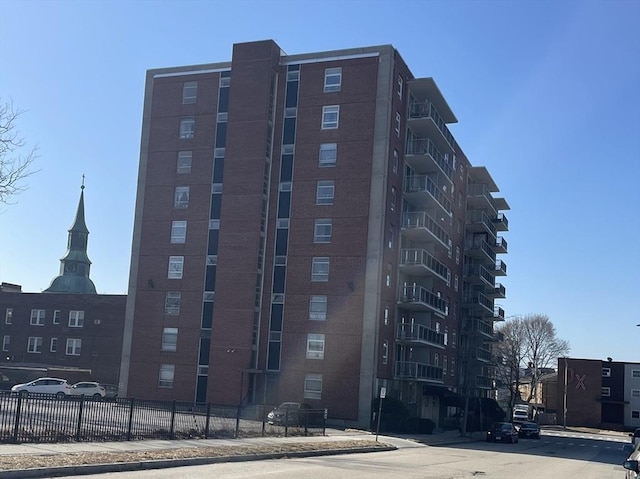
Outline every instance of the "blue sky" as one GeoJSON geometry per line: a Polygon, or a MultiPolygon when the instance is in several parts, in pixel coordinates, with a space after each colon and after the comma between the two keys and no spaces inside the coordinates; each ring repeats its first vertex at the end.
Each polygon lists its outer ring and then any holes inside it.
{"type": "Polygon", "coordinates": [[[57,273],[79,197],[82,174],[86,175],[85,198],[92,276],[99,293],[123,294],[127,291],[140,139],[145,70],[153,68],[230,60],[233,43],[273,38],[287,54],[385,44],[394,44],[417,77],[433,76],[460,122],[450,128],[473,164],[486,165],[510,204],[506,285],[508,298],[502,302],[508,316],[537,313],[549,315],[561,338],[570,341],[572,357],[640,361],[640,155],[640,3],[636,0],[580,1],[331,0],[319,1],[58,1],[0,0],[0,96],[26,111],[18,125],[30,144],[39,146],[38,173],[29,179],[29,189],[0,212],[0,281],[22,284],[24,291],[37,292],[47,288],[57,273]]]}

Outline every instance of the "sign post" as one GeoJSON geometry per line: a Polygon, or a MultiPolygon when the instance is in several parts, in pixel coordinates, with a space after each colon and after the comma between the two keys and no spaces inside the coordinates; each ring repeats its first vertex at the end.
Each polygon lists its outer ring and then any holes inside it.
{"type": "Polygon", "coordinates": [[[380,391],[379,403],[379,407],[377,420],[376,435],[376,442],[378,442],[378,438],[380,426],[380,422],[382,406],[382,402],[386,395],[386,388],[382,387],[380,391]]]}

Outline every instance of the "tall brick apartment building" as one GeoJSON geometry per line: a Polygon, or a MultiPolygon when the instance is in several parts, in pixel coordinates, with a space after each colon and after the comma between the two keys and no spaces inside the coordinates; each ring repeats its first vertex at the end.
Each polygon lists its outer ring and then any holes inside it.
{"type": "Polygon", "coordinates": [[[492,323],[505,315],[493,302],[506,293],[495,277],[506,274],[506,265],[495,257],[508,247],[498,232],[507,230],[506,201],[493,195],[499,190],[485,168],[471,166],[446,125],[458,121],[432,78],[415,78],[397,51],[391,45],[295,55],[287,55],[271,40],[234,45],[231,62],[151,70],[147,73],[138,186],[121,376],[130,396],[228,404],[275,403],[289,399],[329,408],[329,417],[350,423],[369,424],[372,400],[382,387],[408,405],[413,415],[440,420],[453,393],[483,397],[493,388],[491,342],[496,339],[492,323]]]}

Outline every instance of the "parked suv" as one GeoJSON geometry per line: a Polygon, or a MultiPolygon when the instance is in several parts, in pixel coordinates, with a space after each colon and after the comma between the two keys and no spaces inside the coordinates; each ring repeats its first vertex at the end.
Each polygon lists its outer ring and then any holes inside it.
{"type": "Polygon", "coordinates": [[[59,399],[65,398],[67,396],[71,393],[71,387],[65,379],[43,377],[27,383],[14,385],[11,389],[11,392],[26,396],[29,394],[47,394],[54,395],[59,399]]]}
{"type": "Polygon", "coordinates": [[[88,398],[90,397],[95,400],[99,400],[105,397],[106,393],[105,388],[96,382],[78,382],[72,386],[70,391],[71,395],[76,396],[84,396],[88,398]]]}

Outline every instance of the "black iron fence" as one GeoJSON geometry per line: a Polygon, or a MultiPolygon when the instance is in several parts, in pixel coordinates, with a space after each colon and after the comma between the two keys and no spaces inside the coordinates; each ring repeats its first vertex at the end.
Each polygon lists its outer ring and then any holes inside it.
{"type": "Polygon", "coordinates": [[[95,441],[125,441],[147,439],[164,439],[231,438],[282,435],[324,435],[326,423],[326,410],[308,410],[291,420],[270,422],[267,414],[275,408],[262,405],[251,405],[240,408],[224,406],[204,405],[174,401],[155,401],[124,398],[98,401],[82,397],[71,397],[60,399],[47,395],[8,395],[0,396],[0,443],[95,441]]]}

